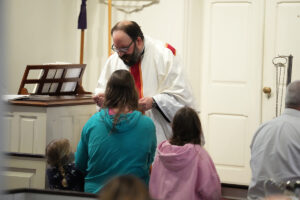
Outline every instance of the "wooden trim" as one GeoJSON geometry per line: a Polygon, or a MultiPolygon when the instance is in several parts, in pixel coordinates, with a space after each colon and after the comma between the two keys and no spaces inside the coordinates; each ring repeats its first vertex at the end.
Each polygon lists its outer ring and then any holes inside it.
{"type": "Polygon", "coordinates": [[[36,93],[32,93],[30,94],[47,95],[57,95],[55,96],[64,95],[65,95],[87,94],[82,87],[81,82],[82,84],[82,79],[86,65],[84,64],[66,64],[68,65],[62,64],[64,65],[58,64],[49,65],[28,65],[25,70],[19,89],[18,94],[29,94],[27,89],[25,87],[26,84],[37,84],[38,86],[36,93]],[[61,91],[62,85],[68,82],[76,82],[76,87],[75,85],[74,91],[64,92],[61,91]],[[27,79],[29,74],[30,70],[43,70],[43,74],[42,77],[38,77],[35,79],[27,79]],[[45,83],[57,83],[58,85],[55,91],[53,92],[47,91],[42,93],[43,88],[45,83]],[[53,69],[58,70],[63,70],[62,76],[59,78],[47,78],[49,71],[53,69]],[[70,69],[80,69],[80,71],[78,77],[72,77],[68,78],[66,77],[67,71],[70,69]]]}
{"type": "Polygon", "coordinates": [[[44,69],[43,75],[39,81],[40,85],[39,83],[37,93],[40,94],[42,93],[42,90],[47,76],[49,71],[49,69],[44,69]]]}
{"type": "Polygon", "coordinates": [[[241,185],[233,184],[221,183],[222,189],[224,187],[233,188],[240,189],[244,189],[248,190],[248,186],[246,185],[241,185]]]}
{"type": "Polygon", "coordinates": [[[84,105],[94,104],[96,105],[94,101],[91,96],[87,97],[74,96],[68,95],[70,96],[65,96],[67,98],[63,98],[65,97],[63,96],[50,96],[48,101],[46,96],[44,100],[43,99],[39,100],[32,100],[28,99],[16,100],[9,101],[9,104],[24,106],[29,106],[48,107],[65,106],[84,105]],[[56,99],[56,100],[54,99],[55,97],[56,99]]]}
{"type": "Polygon", "coordinates": [[[19,188],[21,189],[16,189],[8,190],[4,191],[4,194],[11,194],[26,193],[43,194],[54,195],[71,196],[85,197],[89,198],[93,198],[93,199],[98,197],[98,195],[90,193],[79,192],[73,191],[53,190],[34,189],[32,189],[34,188],[19,188]]]}
{"type": "Polygon", "coordinates": [[[20,153],[7,152],[4,152],[4,155],[7,156],[19,157],[23,157],[38,158],[45,158],[45,155],[37,154],[20,153]]]}
{"type": "MultiPolygon", "coordinates": [[[[60,92],[63,84],[64,83],[60,82],[59,81],[58,86],[56,90],[55,94],[58,94],[58,96],[60,92]]],[[[66,74],[67,70],[65,69],[63,69],[63,71],[61,79],[65,79],[66,74]]]]}
{"type": "Polygon", "coordinates": [[[248,186],[244,185],[229,184],[223,183],[221,185],[222,200],[226,200],[243,199],[247,199],[248,191],[248,186]]]}

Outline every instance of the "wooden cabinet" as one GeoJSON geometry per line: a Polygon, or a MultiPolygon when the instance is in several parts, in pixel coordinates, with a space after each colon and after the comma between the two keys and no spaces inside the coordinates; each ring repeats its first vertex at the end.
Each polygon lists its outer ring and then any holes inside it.
{"type": "Polygon", "coordinates": [[[4,137],[5,141],[4,143],[5,145],[4,150],[7,152],[21,153],[40,154],[44,154],[45,150],[46,142],[46,134],[47,108],[29,106],[25,107],[23,106],[19,106],[9,105],[8,110],[4,117],[5,133],[6,133],[4,137]]]}
{"type": "Polygon", "coordinates": [[[6,157],[6,160],[4,166],[3,174],[5,182],[4,189],[28,188],[37,188],[41,189],[45,188],[45,174],[46,164],[44,156],[25,155],[15,154],[11,154],[6,157]]]}
{"type": "Polygon", "coordinates": [[[6,169],[4,175],[6,179],[6,188],[45,188],[45,177],[46,163],[44,158],[46,145],[55,138],[66,138],[70,140],[73,151],[76,151],[77,144],[80,139],[81,131],[84,125],[87,121],[96,111],[96,107],[91,99],[88,103],[77,105],[76,104],[72,105],[69,104],[57,106],[53,105],[49,106],[42,106],[11,104],[7,105],[7,111],[4,117],[5,132],[4,137],[5,152],[14,156],[8,156],[5,165],[6,169]]]}

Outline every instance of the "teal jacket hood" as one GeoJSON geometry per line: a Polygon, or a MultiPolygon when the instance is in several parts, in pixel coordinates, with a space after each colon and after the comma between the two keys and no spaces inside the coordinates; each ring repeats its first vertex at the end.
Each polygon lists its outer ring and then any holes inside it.
{"type": "Polygon", "coordinates": [[[125,132],[135,127],[142,115],[141,112],[137,111],[134,111],[130,113],[125,114],[121,114],[118,119],[117,123],[113,129],[114,118],[117,116],[115,114],[111,115],[109,115],[109,110],[107,109],[101,109],[100,114],[100,118],[104,120],[103,121],[106,127],[114,133],[120,133],[125,132]]]}

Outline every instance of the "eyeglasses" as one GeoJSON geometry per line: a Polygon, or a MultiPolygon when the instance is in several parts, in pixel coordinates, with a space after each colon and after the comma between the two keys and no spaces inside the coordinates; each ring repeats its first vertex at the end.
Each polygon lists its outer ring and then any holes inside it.
{"type": "Polygon", "coordinates": [[[120,52],[125,53],[127,52],[134,41],[133,39],[130,44],[126,47],[120,48],[115,47],[114,43],[111,48],[112,50],[118,53],[120,52]]]}

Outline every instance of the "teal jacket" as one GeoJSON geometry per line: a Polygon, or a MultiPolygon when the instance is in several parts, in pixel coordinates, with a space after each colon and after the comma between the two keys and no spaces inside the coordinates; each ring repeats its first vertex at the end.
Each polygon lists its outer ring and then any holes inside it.
{"type": "Polygon", "coordinates": [[[134,111],[131,113],[121,115],[114,131],[112,131],[112,126],[115,115],[109,115],[108,109],[101,109],[101,111],[93,115],[88,121],[83,128],[80,141],[79,141],[75,155],[75,161],[76,167],[85,173],[85,184],[84,188],[85,192],[98,193],[108,180],[118,175],[131,174],[136,176],[143,180],[144,180],[147,185],[149,181],[149,168],[154,159],[156,147],[156,136],[154,123],[150,118],[142,114],[138,111],[134,111]]]}

